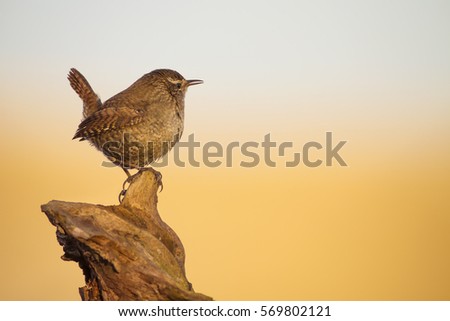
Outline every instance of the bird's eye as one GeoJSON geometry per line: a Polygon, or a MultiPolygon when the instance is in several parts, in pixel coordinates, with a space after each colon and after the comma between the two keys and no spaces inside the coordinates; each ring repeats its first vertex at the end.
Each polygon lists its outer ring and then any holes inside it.
{"type": "Polygon", "coordinates": [[[182,84],[180,83],[182,82],[178,82],[176,85],[177,88],[180,89],[181,89],[182,84]]]}

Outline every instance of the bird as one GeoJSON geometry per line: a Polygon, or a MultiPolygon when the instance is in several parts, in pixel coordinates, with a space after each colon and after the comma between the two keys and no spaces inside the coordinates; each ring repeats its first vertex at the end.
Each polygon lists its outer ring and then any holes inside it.
{"type": "Polygon", "coordinates": [[[145,74],[127,88],[102,103],[100,98],[94,91],[84,76],[76,68],[71,68],[67,77],[71,86],[83,102],[83,117],[72,139],[86,140],[105,155],[109,160],[123,169],[129,179],[131,175],[128,169],[144,170],[153,162],[166,155],[170,150],[180,139],[184,129],[185,97],[188,87],[204,83],[198,79],[187,80],[177,71],[169,69],[157,69],[145,74]]]}

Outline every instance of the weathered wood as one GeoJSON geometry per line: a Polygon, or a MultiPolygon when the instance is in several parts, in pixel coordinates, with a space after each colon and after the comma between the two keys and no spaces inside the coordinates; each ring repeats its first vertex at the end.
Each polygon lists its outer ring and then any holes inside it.
{"type": "Polygon", "coordinates": [[[57,238],[64,251],[63,260],[78,262],[85,276],[86,286],[79,289],[82,300],[211,300],[210,297],[195,292],[186,277],[184,268],[185,254],[181,241],[172,229],[160,217],[157,208],[157,195],[158,185],[153,171],[143,171],[138,174],[130,185],[123,201],[120,205],[109,206],[59,201],[52,201],[40,207],[51,223],[57,228],[57,238]]]}

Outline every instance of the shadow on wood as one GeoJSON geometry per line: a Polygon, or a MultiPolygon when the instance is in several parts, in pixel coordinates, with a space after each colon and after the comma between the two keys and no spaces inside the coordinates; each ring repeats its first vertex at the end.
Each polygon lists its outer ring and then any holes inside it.
{"type": "Polygon", "coordinates": [[[128,190],[122,203],[116,206],[109,206],[59,201],[52,201],[40,207],[50,221],[57,229],[56,233],[59,244],[63,246],[64,251],[63,260],[78,262],[85,276],[86,285],[79,290],[82,300],[213,300],[209,297],[195,292],[186,277],[184,268],[185,254],[183,246],[175,232],[161,219],[157,210],[157,195],[158,185],[153,171],[143,171],[135,177],[128,190]]]}

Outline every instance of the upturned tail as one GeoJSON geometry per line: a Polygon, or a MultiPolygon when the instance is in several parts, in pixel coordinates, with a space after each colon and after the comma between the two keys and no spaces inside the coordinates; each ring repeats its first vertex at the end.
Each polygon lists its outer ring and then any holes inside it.
{"type": "Polygon", "coordinates": [[[75,68],[71,68],[67,78],[68,78],[71,86],[78,95],[83,101],[83,115],[84,119],[85,119],[100,109],[101,109],[102,103],[98,95],[94,92],[92,88],[84,76],[75,68]]]}

